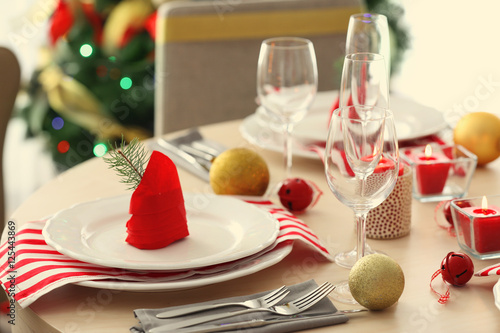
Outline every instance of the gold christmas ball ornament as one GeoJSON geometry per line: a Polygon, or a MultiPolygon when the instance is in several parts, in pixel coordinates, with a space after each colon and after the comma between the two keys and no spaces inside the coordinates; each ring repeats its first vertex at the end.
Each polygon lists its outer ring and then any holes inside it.
{"type": "Polygon", "coordinates": [[[269,170],[267,165],[263,158],[253,150],[246,148],[233,148],[222,153],[215,158],[210,169],[210,184],[213,190],[216,194],[239,195],[244,195],[259,196],[265,194],[269,184],[270,176],[269,170]]]}
{"type": "Polygon", "coordinates": [[[356,262],[352,268],[349,275],[349,287],[352,295],[359,304],[371,310],[381,310],[390,307],[399,300],[404,288],[404,275],[402,270],[396,261],[386,255],[378,254],[372,254],[364,257],[356,262]]]}
{"type": "Polygon", "coordinates": [[[491,113],[485,112],[473,112],[462,117],[454,128],[453,136],[455,144],[461,145],[476,155],[478,159],[478,165],[484,165],[494,160],[500,156],[500,118],[491,113]]]}

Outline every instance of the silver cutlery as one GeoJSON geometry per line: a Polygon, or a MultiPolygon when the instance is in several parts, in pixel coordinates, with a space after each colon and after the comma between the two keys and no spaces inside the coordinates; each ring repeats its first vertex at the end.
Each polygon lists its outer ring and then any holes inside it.
{"type": "Polygon", "coordinates": [[[199,158],[207,162],[212,162],[216,156],[215,154],[215,156],[206,152],[206,151],[196,148],[195,145],[191,144],[191,145],[182,144],[178,146],[180,149],[197,158],[199,158]]]}
{"type": "Polygon", "coordinates": [[[267,308],[275,305],[285,297],[289,292],[289,291],[285,285],[261,297],[254,299],[241,302],[232,302],[220,303],[204,305],[197,305],[176,309],[168,310],[160,313],[155,316],[161,319],[170,318],[203,311],[213,309],[230,306],[240,306],[248,308],[267,308]]]}
{"type": "Polygon", "coordinates": [[[193,128],[186,133],[176,138],[169,140],[159,137],[152,144],[161,150],[173,160],[175,164],[183,168],[204,180],[209,181],[209,172],[213,159],[227,149],[218,143],[204,139],[197,129],[193,128]]]}
{"type": "Polygon", "coordinates": [[[187,153],[163,138],[156,139],[156,144],[160,146],[169,157],[178,165],[193,173],[195,175],[207,181],[209,180],[209,168],[207,165],[203,165],[193,156],[187,153]]]}
{"type": "Polygon", "coordinates": [[[200,327],[193,327],[181,328],[175,331],[178,333],[200,333],[217,332],[240,329],[260,327],[270,325],[289,322],[298,322],[307,320],[316,319],[330,318],[343,315],[342,311],[338,311],[338,312],[330,314],[319,315],[303,316],[282,317],[278,318],[266,319],[257,319],[239,322],[214,325],[208,325],[200,327]]]}
{"type": "Polygon", "coordinates": [[[189,153],[196,157],[200,157],[209,162],[211,162],[214,158],[227,149],[226,147],[216,142],[210,140],[204,139],[200,132],[199,132],[197,128],[192,128],[185,134],[174,139],[170,140],[170,143],[189,153]]]}
{"type": "Polygon", "coordinates": [[[320,286],[307,294],[295,300],[282,305],[274,306],[267,308],[256,308],[209,315],[188,319],[166,324],[161,326],[150,329],[148,333],[155,333],[168,331],[191,326],[219,319],[256,312],[268,312],[280,315],[287,316],[294,315],[304,311],[311,307],[328,295],[335,287],[331,283],[325,282],[320,286]]]}

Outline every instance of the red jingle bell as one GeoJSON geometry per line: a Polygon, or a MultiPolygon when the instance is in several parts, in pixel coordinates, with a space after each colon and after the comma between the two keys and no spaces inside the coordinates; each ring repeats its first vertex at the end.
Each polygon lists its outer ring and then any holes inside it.
{"type": "Polygon", "coordinates": [[[298,178],[292,178],[284,180],[278,192],[279,198],[282,205],[292,212],[301,212],[308,208],[313,201],[314,197],[314,191],[312,187],[305,180],[298,178]]]}
{"type": "Polygon", "coordinates": [[[455,286],[462,286],[466,284],[472,277],[474,273],[474,266],[472,261],[468,255],[462,253],[454,252],[450,252],[443,260],[441,264],[441,272],[443,280],[455,286]]]}

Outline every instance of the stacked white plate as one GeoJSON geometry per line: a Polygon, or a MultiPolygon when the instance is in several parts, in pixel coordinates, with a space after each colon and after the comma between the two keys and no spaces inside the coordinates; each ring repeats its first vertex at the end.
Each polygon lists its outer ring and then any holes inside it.
{"type": "MultiPolygon", "coordinates": [[[[411,100],[397,95],[391,95],[391,109],[394,115],[397,135],[399,141],[408,141],[437,133],[445,128],[447,124],[442,113],[435,109],[422,105],[411,100]]],[[[331,109],[338,95],[338,91],[318,92],[312,106],[305,118],[295,126],[293,133],[294,141],[293,154],[299,156],[313,158],[318,158],[317,153],[307,150],[307,145],[314,144],[322,144],[326,142],[331,109]]],[[[249,142],[265,149],[279,152],[283,151],[282,127],[277,120],[270,117],[262,107],[258,107],[255,113],[245,118],[240,128],[241,135],[249,142]]]]}
{"type": "Polygon", "coordinates": [[[149,282],[111,281],[103,280],[81,282],[78,284],[92,287],[124,290],[147,291],[182,289],[196,287],[232,279],[253,273],[277,263],[290,253],[291,246],[281,247],[273,251],[266,250],[275,242],[279,232],[279,223],[270,213],[236,198],[203,194],[184,194],[190,235],[161,249],[153,250],[140,250],[126,243],[126,223],[130,216],[128,212],[130,194],[79,204],[61,211],[49,219],[43,230],[43,235],[47,243],[61,253],[78,260],[93,264],[121,269],[149,272],[176,272],[185,271],[187,277],[165,282],[149,282]]]}

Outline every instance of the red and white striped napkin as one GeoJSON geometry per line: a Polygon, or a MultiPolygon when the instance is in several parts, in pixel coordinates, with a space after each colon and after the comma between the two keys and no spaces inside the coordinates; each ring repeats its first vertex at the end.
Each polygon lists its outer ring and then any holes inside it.
{"type": "MultiPolygon", "coordinates": [[[[119,280],[139,282],[164,282],[184,279],[197,274],[207,274],[235,268],[239,264],[246,262],[252,258],[245,258],[228,263],[190,270],[170,272],[133,271],[96,265],[79,261],[58,252],[46,243],[41,233],[46,221],[35,221],[24,224],[16,233],[14,237],[10,239],[0,247],[0,282],[8,294],[13,296],[21,307],[26,307],[48,292],[70,283],[95,280],[119,280]]],[[[278,236],[273,245],[265,250],[268,252],[295,241],[302,241],[327,260],[333,261],[332,257],[319,239],[305,223],[287,211],[269,201],[259,200],[246,201],[270,212],[279,222],[280,228],[278,236]]],[[[252,256],[254,258],[263,254],[262,252],[252,256]]]]}
{"type": "Polygon", "coordinates": [[[473,275],[477,276],[489,276],[500,275],[500,263],[498,263],[484,268],[478,271],[473,275]]]}

